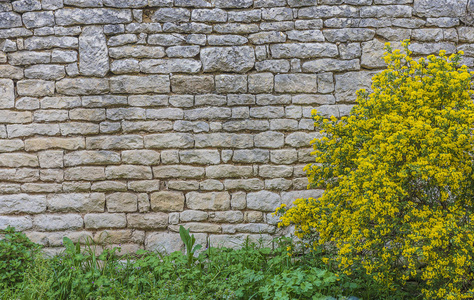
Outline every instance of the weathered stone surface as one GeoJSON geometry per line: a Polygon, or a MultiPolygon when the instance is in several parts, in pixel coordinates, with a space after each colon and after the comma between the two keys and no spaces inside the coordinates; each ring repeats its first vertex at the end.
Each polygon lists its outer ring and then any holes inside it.
{"type": "Polygon", "coordinates": [[[225,8],[247,8],[253,5],[253,0],[215,0],[215,5],[216,7],[225,8]]]}
{"type": "Polygon", "coordinates": [[[163,229],[167,227],[168,223],[168,214],[159,212],[155,213],[135,214],[127,214],[127,225],[129,228],[142,229],[163,229]]]}
{"type": "Polygon", "coordinates": [[[47,196],[43,195],[14,194],[16,195],[0,195],[0,213],[5,214],[27,213],[34,214],[45,212],[47,207],[46,202],[46,197],[47,196]]]}
{"type": "Polygon", "coordinates": [[[55,25],[54,16],[53,12],[27,12],[22,15],[22,18],[26,28],[37,28],[42,27],[53,26],[55,25]]]}
{"type": "Polygon", "coordinates": [[[37,97],[50,96],[54,95],[55,89],[54,82],[50,81],[38,80],[22,80],[17,83],[17,91],[19,95],[24,96],[30,96],[37,97]]]}
{"type": "Polygon", "coordinates": [[[184,250],[184,245],[178,233],[157,232],[147,234],[145,241],[145,249],[152,251],[157,251],[164,254],[169,254],[176,251],[180,251],[184,250]]]}
{"type": "Polygon", "coordinates": [[[36,79],[51,80],[58,80],[64,78],[66,75],[64,66],[58,65],[34,65],[25,69],[25,77],[28,78],[36,79]]]}
{"type": "Polygon", "coordinates": [[[150,202],[151,204],[151,209],[154,211],[161,211],[165,212],[178,211],[182,211],[184,208],[185,198],[183,193],[177,192],[163,191],[159,191],[161,192],[156,192],[151,194],[150,202]]]}
{"type": "Polygon", "coordinates": [[[49,63],[51,60],[51,53],[47,52],[25,51],[17,51],[19,52],[9,53],[8,56],[8,60],[11,65],[27,65],[43,63],[49,63]]]}
{"type": "Polygon", "coordinates": [[[194,144],[194,140],[192,134],[178,133],[172,134],[159,134],[149,135],[145,136],[145,140],[144,140],[146,148],[191,148],[194,144]]]}
{"type": "Polygon", "coordinates": [[[221,147],[244,148],[248,148],[253,146],[253,139],[252,135],[246,134],[240,134],[218,133],[213,133],[209,134],[199,134],[194,136],[195,140],[195,145],[197,148],[214,147],[221,147]]]}
{"type": "Polygon", "coordinates": [[[0,108],[11,108],[15,106],[15,102],[14,85],[13,81],[9,79],[0,79],[0,108]]]}
{"type": "Polygon", "coordinates": [[[336,45],[328,43],[289,43],[285,44],[275,44],[270,46],[271,53],[273,58],[307,58],[330,57],[334,57],[338,55],[338,50],[336,45]]]}
{"type": "Polygon", "coordinates": [[[189,10],[182,8],[160,8],[155,12],[151,19],[152,19],[153,22],[188,22],[190,19],[190,15],[191,15],[189,10]]]}
{"type": "Polygon", "coordinates": [[[226,210],[230,209],[230,196],[228,192],[215,192],[207,193],[191,192],[186,195],[186,206],[191,209],[200,210],[226,210]]]}
{"type": "Polygon", "coordinates": [[[89,194],[83,193],[71,193],[69,194],[56,194],[48,195],[47,200],[47,205],[49,210],[55,212],[85,212],[83,213],[92,212],[103,212],[105,208],[105,195],[101,193],[93,193],[89,194]]]}
{"type": "Polygon", "coordinates": [[[208,219],[208,213],[203,211],[192,210],[188,210],[180,213],[179,220],[182,222],[193,222],[204,221],[208,219]]]}
{"type": "Polygon", "coordinates": [[[246,44],[249,40],[247,38],[239,35],[233,35],[230,34],[226,35],[208,35],[208,44],[212,46],[234,46],[246,44]]]}
{"type": "Polygon", "coordinates": [[[336,97],[336,102],[354,102],[356,98],[355,92],[360,89],[363,88],[370,90],[372,77],[376,74],[374,72],[363,71],[365,72],[350,72],[343,74],[339,75],[335,75],[336,83],[335,87],[336,97]]]}
{"type": "MultiPolygon", "coordinates": [[[[362,49],[361,66],[369,69],[386,67],[386,65],[383,59],[383,55],[385,51],[384,48],[385,43],[381,42],[377,40],[373,40],[368,42],[362,43],[362,49]]],[[[394,43],[391,43],[391,47],[395,49],[400,49],[402,45],[398,42],[394,43]]]]}
{"type": "Polygon", "coordinates": [[[183,165],[170,165],[168,166],[161,166],[153,167],[153,173],[155,178],[198,178],[204,175],[205,171],[203,167],[195,167],[183,165]]]}
{"type": "Polygon", "coordinates": [[[170,90],[170,81],[169,76],[165,75],[138,76],[122,75],[124,76],[118,76],[110,78],[110,88],[111,92],[116,93],[125,93],[130,94],[134,93],[138,94],[145,93],[168,93],[170,90]]]}
{"type": "Polygon", "coordinates": [[[231,211],[219,212],[220,211],[212,213],[211,212],[210,219],[212,222],[225,223],[241,223],[244,219],[244,215],[242,212],[238,211],[231,211]]]}
{"type": "Polygon", "coordinates": [[[201,56],[204,72],[213,72],[217,71],[232,72],[243,73],[248,71],[254,67],[255,61],[255,54],[253,48],[246,46],[241,47],[215,47],[205,48],[201,50],[201,56]]]}
{"type": "Polygon", "coordinates": [[[245,178],[249,177],[253,175],[253,170],[252,166],[244,166],[224,165],[217,166],[210,166],[206,168],[206,176],[210,178],[245,178]]]}
{"type": "Polygon", "coordinates": [[[101,214],[86,214],[84,217],[85,228],[88,229],[116,228],[126,228],[127,222],[126,215],[121,213],[112,214],[106,213],[101,214]]]}
{"type": "Polygon", "coordinates": [[[41,150],[52,149],[56,148],[68,150],[75,150],[85,148],[85,138],[80,137],[70,138],[62,138],[53,137],[49,138],[30,138],[25,140],[25,150],[30,151],[36,151],[41,150]]]}
{"type": "Polygon", "coordinates": [[[7,28],[20,27],[22,26],[21,17],[19,14],[12,12],[0,12],[0,28],[7,28]]]}
{"type": "Polygon", "coordinates": [[[190,59],[151,59],[147,60],[140,61],[140,70],[145,73],[157,73],[161,74],[174,73],[196,73],[200,71],[201,67],[201,62],[196,60],[190,59]]]}
{"type": "Polygon", "coordinates": [[[282,74],[275,76],[275,91],[281,93],[313,93],[317,92],[317,76],[309,74],[282,74]]]}
{"type": "Polygon", "coordinates": [[[98,182],[94,182],[91,186],[91,190],[97,192],[101,192],[120,191],[127,191],[127,184],[123,182],[117,181],[100,181],[98,182]]]}
{"type": "Polygon", "coordinates": [[[12,168],[25,167],[38,167],[39,163],[37,155],[32,154],[20,153],[1,153],[0,156],[0,167],[8,167],[12,168]]]}
{"type": "Polygon", "coordinates": [[[255,210],[264,211],[274,211],[280,204],[281,199],[278,194],[266,191],[259,191],[261,192],[249,193],[247,195],[247,208],[255,210]]]}
{"type": "Polygon", "coordinates": [[[56,48],[78,48],[78,39],[74,37],[49,37],[33,37],[27,38],[24,42],[24,47],[28,50],[42,50],[56,48]]]}
{"type": "Polygon", "coordinates": [[[463,0],[442,0],[434,2],[427,0],[414,0],[414,14],[421,17],[457,17],[462,16],[466,14],[466,7],[467,1],[463,0]]]}
{"type": "Polygon", "coordinates": [[[58,93],[66,95],[82,95],[101,94],[105,93],[109,91],[109,79],[93,78],[78,78],[74,79],[66,78],[56,82],[56,88],[58,93]]]}
{"type": "Polygon", "coordinates": [[[128,23],[132,21],[132,14],[130,10],[113,9],[103,8],[89,8],[85,9],[59,9],[55,14],[56,24],[64,26],[76,25],[89,24],[109,24],[128,23]]]}
{"type": "Polygon", "coordinates": [[[101,27],[97,26],[88,26],[83,29],[79,39],[79,66],[80,74],[86,76],[91,76],[104,77],[109,70],[109,61],[107,44],[105,36],[101,27]]]}
{"type": "Polygon", "coordinates": [[[4,230],[5,229],[9,226],[15,227],[16,230],[20,231],[24,231],[32,228],[33,225],[31,217],[27,216],[20,216],[16,217],[8,216],[0,216],[0,230],[4,230]]]}
{"type": "Polygon", "coordinates": [[[89,149],[135,149],[143,147],[143,138],[138,135],[123,135],[119,136],[108,136],[86,137],[86,147],[89,149]]]}
{"type": "Polygon", "coordinates": [[[215,164],[220,164],[220,155],[219,151],[215,150],[181,150],[179,153],[181,163],[190,164],[202,164],[206,165],[215,164]]]}
{"type": "Polygon", "coordinates": [[[209,93],[214,91],[214,76],[192,76],[176,75],[171,77],[171,86],[174,93],[199,94],[205,93],[209,93]]]}
{"type": "Polygon", "coordinates": [[[112,166],[106,167],[105,172],[107,179],[152,179],[152,172],[151,167],[147,166],[125,165],[118,166],[112,166]]]}
{"type": "Polygon", "coordinates": [[[222,225],[222,232],[225,233],[256,233],[260,234],[265,233],[273,234],[276,230],[275,226],[270,225],[266,224],[253,223],[249,224],[245,224],[227,225],[222,225]]]}
{"type": "Polygon", "coordinates": [[[148,46],[142,45],[132,45],[134,46],[129,46],[113,47],[109,48],[109,54],[111,58],[119,59],[122,58],[161,58],[165,56],[165,52],[163,47],[148,46]]]}
{"type": "Polygon", "coordinates": [[[33,218],[33,225],[41,231],[48,231],[71,230],[75,230],[83,228],[83,220],[81,216],[77,214],[55,215],[57,214],[41,214],[43,215],[38,215],[33,218]]]}
{"type": "Polygon", "coordinates": [[[316,73],[334,71],[352,71],[360,69],[360,64],[358,59],[347,60],[343,60],[327,58],[325,59],[321,59],[310,61],[303,63],[302,68],[304,72],[316,73]]]}
{"type": "Polygon", "coordinates": [[[108,212],[136,212],[138,209],[138,199],[136,193],[123,193],[117,192],[119,193],[114,193],[106,196],[106,204],[108,212]]]}
{"type": "Polygon", "coordinates": [[[255,149],[251,150],[235,150],[234,153],[232,161],[239,163],[265,163],[269,161],[269,152],[268,150],[258,149],[255,149]]]}

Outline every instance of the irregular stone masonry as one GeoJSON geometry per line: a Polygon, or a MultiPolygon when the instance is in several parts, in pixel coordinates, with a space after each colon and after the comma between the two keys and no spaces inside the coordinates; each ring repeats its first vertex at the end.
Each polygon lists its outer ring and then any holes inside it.
{"type": "Polygon", "coordinates": [[[358,88],[370,88],[371,77],[384,67],[382,56],[384,42],[412,38],[411,50],[417,55],[436,54],[441,48],[450,53],[462,49],[466,54],[464,63],[472,67],[474,63],[473,1],[461,0],[62,0],[1,0],[0,10],[0,228],[13,225],[53,252],[60,248],[62,237],[66,235],[76,241],[88,236],[100,242],[107,230],[111,244],[121,244],[125,252],[141,248],[171,251],[182,248],[177,229],[185,223],[203,244],[236,246],[248,235],[254,240],[263,237],[266,241],[279,232],[271,212],[282,203],[290,204],[297,197],[318,197],[321,190],[306,190],[307,181],[302,167],[311,161],[309,141],[316,136],[311,119],[311,109],[316,108],[325,115],[347,115],[351,108],[358,88]]]}

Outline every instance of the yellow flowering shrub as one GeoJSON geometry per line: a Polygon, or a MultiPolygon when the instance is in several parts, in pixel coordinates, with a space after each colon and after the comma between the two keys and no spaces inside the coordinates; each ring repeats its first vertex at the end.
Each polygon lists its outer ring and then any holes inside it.
{"type": "Polygon", "coordinates": [[[295,225],[296,235],[301,238],[316,237],[314,245],[333,246],[336,252],[333,258],[341,269],[348,275],[357,265],[378,282],[391,289],[402,286],[409,282],[417,282],[426,299],[460,299],[473,297],[474,215],[474,135],[474,105],[471,99],[471,75],[465,66],[459,66],[461,53],[446,56],[445,51],[417,60],[411,58],[407,41],[403,41],[404,51],[394,50],[387,43],[385,57],[388,68],[373,77],[372,94],[360,89],[357,93],[357,104],[348,117],[325,119],[313,112],[316,126],[321,129],[321,138],[313,140],[315,163],[308,165],[306,169],[311,187],[322,187],[326,190],[320,198],[297,199],[291,209],[283,206],[276,211],[281,213],[280,226],[295,225]]]}

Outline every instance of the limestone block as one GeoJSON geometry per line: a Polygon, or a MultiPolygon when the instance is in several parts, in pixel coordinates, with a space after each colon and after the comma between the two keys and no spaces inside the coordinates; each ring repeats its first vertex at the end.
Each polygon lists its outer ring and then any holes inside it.
{"type": "Polygon", "coordinates": [[[234,224],[230,225],[224,224],[222,226],[222,233],[256,233],[260,234],[264,233],[271,234],[275,233],[276,227],[272,225],[259,223],[252,223],[248,224],[234,224]]]}
{"type": "Polygon", "coordinates": [[[424,17],[457,17],[462,16],[466,14],[467,1],[463,0],[443,0],[434,2],[427,0],[414,0],[414,9],[413,14],[417,16],[424,17]]]}
{"type": "Polygon", "coordinates": [[[243,178],[252,176],[253,172],[253,168],[250,166],[245,166],[225,165],[221,165],[217,166],[212,166],[206,167],[206,177],[213,178],[243,178]]]}
{"type": "Polygon", "coordinates": [[[128,189],[129,189],[136,192],[151,192],[159,190],[160,186],[160,181],[158,180],[139,180],[137,181],[129,181],[128,184],[128,189]]]}
{"type": "Polygon", "coordinates": [[[176,93],[199,94],[206,93],[210,93],[214,91],[214,76],[190,76],[176,75],[171,77],[171,87],[173,92],[176,93]]]}
{"type": "Polygon", "coordinates": [[[185,197],[184,197],[183,193],[179,192],[163,191],[159,191],[161,192],[156,192],[151,194],[150,202],[151,204],[151,209],[154,211],[163,211],[167,212],[172,211],[182,211],[184,208],[185,197]]]}
{"type": "Polygon", "coordinates": [[[109,80],[102,78],[66,78],[56,82],[56,88],[58,93],[66,95],[88,95],[103,94],[109,91],[109,80]]]}
{"type": "Polygon", "coordinates": [[[181,150],[179,153],[181,163],[190,164],[202,164],[206,165],[215,164],[220,164],[220,155],[219,151],[215,150],[181,150]]]}
{"type": "Polygon", "coordinates": [[[112,192],[123,191],[127,191],[127,184],[123,182],[117,181],[99,181],[97,182],[93,182],[91,186],[91,190],[95,192],[109,192],[114,191],[112,192]]]}
{"type": "Polygon", "coordinates": [[[281,200],[279,195],[275,193],[267,191],[262,191],[258,192],[252,192],[247,194],[247,208],[260,211],[273,211],[281,204],[280,202],[281,200]]]}
{"type": "Polygon", "coordinates": [[[122,151],[122,159],[123,163],[129,164],[148,165],[155,165],[160,163],[160,153],[156,151],[152,150],[130,150],[126,151],[122,151]]]}
{"type": "MultiPolygon", "coordinates": [[[[258,73],[256,74],[252,74],[248,76],[248,88],[250,93],[271,93],[273,90],[274,82],[274,78],[273,74],[269,73],[258,73]]],[[[257,98],[258,100],[258,95],[257,98]]]]}
{"type": "Polygon", "coordinates": [[[21,17],[19,14],[12,12],[0,12],[0,28],[6,28],[21,27],[22,25],[21,17]]]}
{"type": "Polygon", "coordinates": [[[240,211],[228,211],[222,212],[218,211],[216,212],[212,212],[210,215],[210,221],[220,223],[239,223],[243,221],[244,219],[244,214],[240,211]]]}
{"type": "Polygon", "coordinates": [[[123,193],[119,192],[117,193],[110,194],[106,196],[106,204],[108,212],[135,212],[138,210],[137,205],[138,204],[137,199],[137,194],[133,193],[123,193]]]}
{"type": "Polygon", "coordinates": [[[163,178],[161,179],[170,178],[199,178],[204,176],[205,170],[203,167],[196,167],[184,165],[169,165],[165,166],[157,166],[153,167],[153,173],[155,178],[163,178]]]}
{"type": "Polygon", "coordinates": [[[165,229],[168,225],[168,214],[159,212],[154,213],[127,214],[127,219],[128,227],[138,229],[165,229]]]}
{"type": "Polygon", "coordinates": [[[242,73],[246,72],[254,67],[255,59],[255,54],[253,48],[246,46],[240,47],[212,47],[201,49],[201,56],[204,72],[214,72],[218,71],[242,73]]]}
{"type": "Polygon", "coordinates": [[[250,150],[235,150],[234,152],[233,159],[231,159],[235,162],[242,163],[265,163],[269,161],[269,152],[268,150],[258,149],[254,149],[250,150]]]}
{"type": "Polygon", "coordinates": [[[204,211],[192,210],[187,210],[182,212],[181,212],[179,216],[179,220],[182,222],[193,222],[204,221],[208,219],[208,213],[204,211]]]}
{"type": "Polygon", "coordinates": [[[32,96],[36,97],[51,96],[55,93],[55,87],[54,82],[50,81],[38,80],[22,80],[17,83],[17,91],[19,95],[24,96],[32,96]]]}
{"type": "Polygon", "coordinates": [[[43,231],[50,231],[71,230],[75,230],[83,228],[83,220],[81,216],[77,214],[68,214],[64,215],[50,214],[44,214],[38,215],[33,217],[33,224],[38,230],[43,231]]]}
{"type": "Polygon", "coordinates": [[[152,179],[152,169],[148,166],[126,165],[121,165],[119,166],[110,166],[106,167],[105,172],[107,179],[152,179]]]}
{"type": "Polygon", "coordinates": [[[15,106],[15,102],[14,85],[12,80],[8,79],[0,79],[0,108],[11,108],[15,106]]]}
{"type": "Polygon", "coordinates": [[[61,168],[64,166],[63,159],[63,151],[61,150],[52,150],[48,151],[38,152],[39,164],[40,168],[61,168]]]}
{"type": "Polygon", "coordinates": [[[38,158],[36,154],[16,153],[1,153],[0,156],[0,167],[8,167],[12,168],[25,167],[38,167],[39,163],[38,158]]]}
{"type": "Polygon", "coordinates": [[[226,210],[230,209],[230,196],[228,192],[216,192],[204,193],[194,192],[190,192],[186,194],[186,206],[191,209],[200,210],[226,210]]]}
{"type": "Polygon", "coordinates": [[[329,58],[324,58],[326,59],[321,59],[309,61],[303,63],[302,68],[304,72],[317,73],[335,71],[339,72],[342,71],[351,71],[360,69],[360,63],[358,59],[346,60],[333,59],[329,58]]]}
{"type": "Polygon", "coordinates": [[[84,9],[60,9],[55,12],[56,24],[64,26],[76,25],[99,24],[113,24],[128,23],[132,21],[132,14],[130,10],[113,9],[105,8],[88,8],[84,9]]]}
{"type": "Polygon", "coordinates": [[[143,137],[139,135],[122,135],[118,136],[108,136],[86,137],[86,148],[89,149],[134,149],[143,148],[143,137]]]}
{"type": "Polygon", "coordinates": [[[191,134],[181,133],[170,133],[166,134],[157,134],[149,135],[145,136],[144,142],[145,144],[145,148],[191,148],[194,144],[194,139],[191,134]]]}
{"type": "Polygon", "coordinates": [[[37,195],[17,194],[12,195],[0,195],[0,213],[5,214],[28,213],[35,214],[45,212],[47,207],[45,195],[37,195]]]}
{"type": "Polygon", "coordinates": [[[317,92],[317,76],[310,74],[282,74],[275,76],[275,91],[279,93],[313,93],[317,92]]]}
{"type": "Polygon", "coordinates": [[[51,194],[47,196],[48,210],[55,212],[103,212],[105,207],[105,195],[101,193],[70,193],[68,194],[51,194]]]}
{"type": "Polygon", "coordinates": [[[284,144],[284,134],[279,132],[271,131],[267,131],[257,134],[254,138],[254,142],[256,147],[267,148],[279,148],[283,146],[284,144]]]}
{"type": "Polygon", "coordinates": [[[16,230],[20,231],[24,231],[32,228],[33,225],[31,217],[27,216],[20,216],[16,217],[6,216],[0,216],[0,230],[4,230],[5,229],[9,226],[15,227],[16,230]]]}
{"type": "Polygon", "coordinates": [[[165,75],[132,76],[128,75],[124,75],[120,76],[116,76],[111,78],[110,83],[110,88],[111,92],[116,93],[136,94],[145,93],[166,93],[170,92],[170,81],[169,76],[165,75]]]}
{"type": "Polygon", "coordinates": [[[286,44],[274,44],[270,46],[271,53],[273,58],[303,58],[301,59],[324,57],[334,57],[338,55],[338,50],[336,44],[326,43],[288,43],[286,44]]]}
{"type": "Polygon", "coordinates": [[[103,213],[99,214],[86,214],[84,217],[85,228],[88,229],[114,228],[124,228],[127,224],[126,215],[123,213],[110,214],[108,213],[103,213]]]}
{"type": "Polygon", "coordinates": [[[200,61],[192,59],[170,58],[172,59],[148,59],[140,61],[140,68],[141,72],[146,73],[157,74],[180,73],[198,73],[201,69],[202,65],[200,61]]]}
{"type": "Polygon", "coordinates": [[[184,250],[184,245],[178,233],[158,232],[153,232],[151,233],[147,233],[145,241],[145,249],[151,251],[157,251],[164,254],[169,254],[176,251],[180,251],[184,250]]]}

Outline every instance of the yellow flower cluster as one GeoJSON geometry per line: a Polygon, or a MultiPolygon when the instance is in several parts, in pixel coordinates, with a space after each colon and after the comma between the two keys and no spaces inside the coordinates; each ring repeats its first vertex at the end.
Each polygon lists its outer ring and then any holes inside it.
{"type": "Polygon", "coordinates": [[[342,270],[349,274],[355,266],[360,266],[377,281],[392,289],[409,281],[421,282],[426,299],[461,299],[474,297],[474,290],[470,284],[474,279],[474,134],[474,106],[471,96],[471,75],[465,66],[458,66],[462,53],[446,56],[445,51],[414,61],[408,48],[409,42],[403,41],[404,51],[391,49],[387,43],[385,57],[388,68],[373,77],[372,94],[360,89],[357,94],[357,104],[348,117],[325,119],[313,112],[316,126],[321,129],[321,138],[313,140],[315,163],[305,166],[311,188],[326,188],[321,198],[297,199],[291,208],[282,207],[277,210],[281,216],[280,226],[295,225],[298,238],[316,238],[315,245],[335,245],[337,253],[335,259],[342,270]]]}

